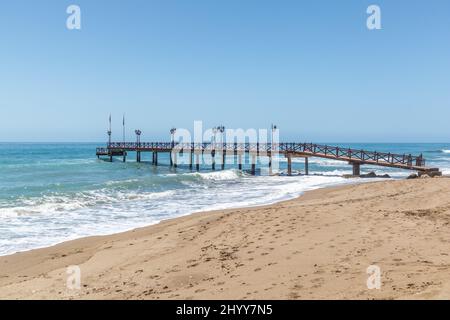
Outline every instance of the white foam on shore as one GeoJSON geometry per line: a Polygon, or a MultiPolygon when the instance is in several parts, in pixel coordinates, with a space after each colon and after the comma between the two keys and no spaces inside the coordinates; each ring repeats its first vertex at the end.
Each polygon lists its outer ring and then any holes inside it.
{"type": "Polygon", "coordinates": [[[189,175],[201,178],[201,179],[210,180],[222,181],[225,180],[233,180],[238,178],[244,175],[241,171],[232,169],[228,170],[210,172],[200,173],[202,172],[190,173],[185,173],[185,175],[189,175]]]}
{"type": "Polygon", "coordinates": [[[335,176],[298,176],[294,177],[266,176],[249,176],[236,170],[227,170],[218,172],[177,174],[177,179],[187,179],[190,187],[156,192],[145,192],[137,190],[120,190],[104,188],[92,191],[77,193],[71,196],[63,195],[44,196],[39,198],[25,199],[16,207],[0,207],[0,217],[2,224],[0,228],[0,255],[44,247],[86,236],[111,234],[157,223],[163,220],[202,211],[264,205],[294,198],[306,191],[328,186],[362,181],[363,179],[353,181],[335,176]]]}

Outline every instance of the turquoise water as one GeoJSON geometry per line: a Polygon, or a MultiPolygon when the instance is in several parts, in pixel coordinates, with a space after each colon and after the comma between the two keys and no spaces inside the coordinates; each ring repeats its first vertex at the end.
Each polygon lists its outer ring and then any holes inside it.
{"type": "MultiPolygon", "coordinates": [[[[356,182],[340,177],[351,172],[351,167],[344,162],[321,159],[310,159],[310,172],[314,175],[289,177],[279,176],[251,176],[236,169],[236,165],[228,164],[226,170],[213,172],[205,165],[200,173],[192,172],[186,167],[170,168],[168,156],[159,153],[159,167],[150,165],[151,154],[143,154],[143,163],[136,163],[134,154],[130,152],[127,163],[122,163],[119,158],[112,163],[99,160],[95,157],[95,149],[99,144],[12,144],[2,143],[0,147],[0,255],[51,245],[67,240],[92,235],[108,234],[158,222],[165,219],[200,211],[271,203],[295,197],[305,191],[325,186],[356,182]]],[[[428,165],[441,168],[444,173],[450,174],[450,144],[355,144],[335,143],[344,147],[400,153],[424,154],[428,165]]],[[[393,169],[362,166],[362,172],[388,173],[395,178],[406,177],[410,172],[393,169]]],[[[294,160],[294,170],[303,171],[302,159],[294,160]]],[[[285,169],[285,160],[281,158],[280,171],[285,169]]],[[[234,162],[231,155],[226,162],[234,162]]]]}

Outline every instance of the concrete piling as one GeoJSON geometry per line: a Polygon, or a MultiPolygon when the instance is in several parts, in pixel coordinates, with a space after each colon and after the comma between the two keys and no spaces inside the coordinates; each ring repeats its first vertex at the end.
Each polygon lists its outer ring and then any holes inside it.
{"type": "Polygon", "coordinates": [[[287,157],[288,162],[287,163],[287,171],[289,176],[293,175],[292,174],[292,159],[290,154],[288,154],[287,157]]]}

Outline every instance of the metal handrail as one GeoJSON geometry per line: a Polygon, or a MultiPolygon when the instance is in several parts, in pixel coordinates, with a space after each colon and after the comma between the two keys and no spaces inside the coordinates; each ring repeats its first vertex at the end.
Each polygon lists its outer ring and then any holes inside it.
{"type": "Polygon", "coordinates": [[[333,146],[309,143],[290,143],[286,142],[278,143],[214,143],[210,142],[194,143],[158,142],[112,142],[105,148],[97,148],[98,152],[105,152],[116,149],[121,150],[158,151],[160,150],[165,151],[173,149],[183,151],[198,151],[202,152],[209,151],[255,152],[262,153],[276,152],[283,153],[300,153],[344,160],[367,162],[386,163],[394,165],[400,164],[402,165],[424,167],[426,162],[422,155],[416,156],[409,154],[396,154],[373,151],[368,151],[360,149],[342,148],[337,146],[333,146]]]}

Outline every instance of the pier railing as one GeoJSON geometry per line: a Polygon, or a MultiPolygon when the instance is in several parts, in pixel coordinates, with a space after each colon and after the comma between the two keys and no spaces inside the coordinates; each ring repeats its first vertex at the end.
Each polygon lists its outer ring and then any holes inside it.
{"type": "Polygon", "coordinates": [[[109,151],[141,151],[166,152],[170,151],[185,152],[222,152],[245,153],[270,154],[274,153],[287,154],[294,156],[313,156],[344,161],[396,166],[415,167],[425,167],[426,162],[422,155],[416,156],[409,154],[400,154],[371,151],[310,143],[215,143],[208,142],[198,143],[151,142],[112,142],[105,148],[98,148],[97,153],[103,153],[109,151]]]}
{"type": "Polygon", "coordinates": [[[109,148],[99,147],[95,149],[97,150],[96,151],[97,155],[108,155],[109,151],[109,148]]]}

